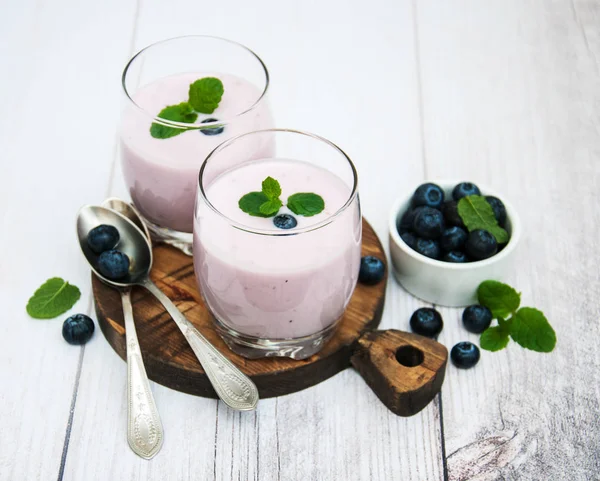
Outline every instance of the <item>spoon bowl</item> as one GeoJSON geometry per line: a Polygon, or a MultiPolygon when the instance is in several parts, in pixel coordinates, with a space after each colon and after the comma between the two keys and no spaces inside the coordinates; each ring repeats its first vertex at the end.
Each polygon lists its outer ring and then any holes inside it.
{"type": "Polygon", "coordinates": [[[112,197],[105,200],[101,205],[101,206],[117,212],[130,220],[143,232],[150,243],[151,243],[151,237],[146,224],[143,222],[139,213],[131,204],[116,197],[112,197]]]}

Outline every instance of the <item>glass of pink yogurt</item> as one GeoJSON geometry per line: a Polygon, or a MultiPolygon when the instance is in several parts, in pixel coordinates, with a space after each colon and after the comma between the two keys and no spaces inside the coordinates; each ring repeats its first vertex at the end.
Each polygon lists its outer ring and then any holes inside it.
{"type": "Polygon", "coordinates": [[[346,154],[336,145],[316,135],[292,130],[270,129],[243,134],[226,141],[209,154],[200,170],[194,225],[194,267],[201,293],[214,318],[218,332],[232,350],[248,358],[279,356],[303,359],[319,351],[333,333],[351,297],[357,281],[360,263],[362,226],[355,167],[346,154]],[[267,155],[261,155],[254,146],[274,143],[276,148],[267,155]],[[275,203],[265,211],[258,209],[265,199],[265,191],[275,203]],[[317,195],[323,202],[306,203],[307,193],[313,201],[317,195]],[[242,198],[259,201],[245,203],[242,198]]]}
{"type": "MultiPolygon", "coordinates": [[[[209,153],[225,140],[247,132],[273,127],[273,122],[266,97],[269,84],[269,74],[262,60],[253,51],[235,42],[211,36],[188,36],[166,40],[153,44],[137,53],[128,63],[123,72],[122,81],[126,99],[119,130],[121,163],[126,183],[133,202],[146,221],[155,240],[172,243],[191,255],[193,217],[199,168],[209,153]],[[221,81],[222,95],[217,104],[203,102],[196,94],[196,102],[192,100],[191,84],[205,78],[221,81]]],[[[260,158],[271,155],[273,147],[270,139],[262,138],[249,146],[260,158]]],[[[209,95],[209,100],[214,101],[214,92],[200,89],[202,95],[209,95]]],[[[222,164],[234,163],[237,159],[221,157],[222,164]]]]}

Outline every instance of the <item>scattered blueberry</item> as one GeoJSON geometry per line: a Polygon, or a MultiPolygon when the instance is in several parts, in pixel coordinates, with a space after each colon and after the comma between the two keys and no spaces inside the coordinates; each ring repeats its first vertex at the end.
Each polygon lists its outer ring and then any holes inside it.
{"type": "Polygon", "coordinates": [[[273,224],[277,227],[281,229],[291,229],[297,226],[297,222],[296,218],[291,215],[287,214],[279,214],[273,218],[273,224]]]}
{"type": "Polygon", "coordinates": [[[489,231],[478,229],[470,232],[465,247],[466,252],[469,257],[475,260],[482,260],[490,257],[496,254],[498,250],[498,245],[496,239],[489,231]]]}
{"type": "Polygon", "coordinates": [[[502,201],[496,197],[490,196],[486,196],[485,198],[492,208],[497,221],[500,226],[504,226],[507,216],[505,207],[502,201]]]}
{"type": "Polygon", "coordinates": [[[63,324],[62,331],[63,338],[70,344],[75,345],[80,345],[84,344],[92,337],[95,327],[91,318],[83,314],[76,314],[66,319],[63,324]]]}
{"type": "Polygon", "coordinates": [[[415,246],[414,250],[423,255],[435,259],[439,259],[441,253],[441,249],[438,242],[434,240],[418,238],[415,246]]]}
{"type": "Polygon", "coordinates": [[[413,332],[420,335],[432,338],[435,338],[441,331],[443,327],[443,321],[439,312],[432,308],[418,308],[412,315],[410,319],[410,325],[413,332]]]}
{"type": "Polygon", "coordinates": [[[445,223],[450,226],[457,226],[465,229],[465,225],[462,219],[458,213],[458,205],[457,201],[452,200],[445,202],[442,206],[442,212],[444,216],[445,223]]]}
{"type": "Polygon", "coordinates": [[[452,193],[453,199],[457,201],[462,198],[467,196],[474,195],[481,195],[480,189],[474,184],[469,182],[464,182],[457,184],[454,188],[452,193]]]}
{"type": "Polygon", "coordinates": [[[442,261],[454,263],[464,263],[468,262],[468,259],[465,253],[461,251],[451,251],[444,254],[441,259],[442,261]]]}
{"type": "Polygon", "coordinates": [[[400,235],[402,239],[410,248],[414,250],[416,245],[417,239],[417,237],[411,232],[405,232],[400,235]]]}
{"type": "Polygon", "coordinates": [[[116,250],[110,250],[102,253],[98,259],[98,269],[103,276],[112,280],[117,280],[126,276],[129,271],[130,261],[127,255],[120,251],[116,250]]]}
{"type": "Polygon", "coordinates": [[[487,307],[479,305],[471,305],[464,309],[462,316],[463,323],[466,329],[470,332],[479,334],[485,331],[490,326],[492,319],[492,313],[487,307]]]}
{"type": "Polygon", "coordinates": [[[371,285],[377,284],[384,276],[385,272],[385,265],[379,258],[372,256],[366,256],[361,258],[359,274],[359,281],[364,284],[371,285]]]}
{"type": "Polygon", "coordinates": [[[414,193],[411,202],[412,207],[425,206],[436,208],[440,208],[444,200],[444,192],[438,185],[431,183],[426,183],[419,186],[414,193]]]}
{"type": "Polygon", "coordinates": [[[452,361],[455,366],[459,368],[466,369],[470,368],[476,365],[480,358],[480,353],[479,348],[472,343],[467,341],[457,343],[452,349],[450,355],[452,361]]]}
{"type": "Polygon", "coordinates": [[[398,232],[401,234],[408,231],[412,231],[414,219],[417,213],[425,207],[422,206],[407,210],[403,215],[398,225],[398,232]]]}
{"type": "Polygon", "coordinates": [[[435,239],[441,236],[444,229],[444,221],[442,213],[438,210],[430,207],[423,207],[415,216],[413,223],[413,229],[416,235],[425,239],[435,239]]]}
{"type": "Polygon", "coordinates": [[[447,252],[452,251],[456,251],[462,249],[467,240],[468,236],[467,232],[463,229],[457,226],[453,226],[444,230],[441,237],[439,241],[442,249],[447,252]]]}
{"type": "MultiPolygon", "coordinates": [[[[221,134],[224,130],[224,126],[220,126],[216,127],[213,127],[209,128],[199,129],[201,133],[205,135],[210,136],[221,134]]],[[[212,118],[208,118],[201,121],[201,123],[219,122],[218,121],[218,119],[212,118]]]]}
{"type": "Polygon", "coordinates": [[[102,224],[89,231],[87,238],[87,243],[91,250],[97,254],[99,254],[103,252],[114,248],[118,244],[120,237],[118,230],[112,225],[102,224]]]}

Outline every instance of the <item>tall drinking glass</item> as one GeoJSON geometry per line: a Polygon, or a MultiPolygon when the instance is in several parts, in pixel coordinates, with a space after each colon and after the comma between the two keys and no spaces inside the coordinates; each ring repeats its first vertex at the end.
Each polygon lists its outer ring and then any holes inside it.
{"type": "Polygon", "coordinates": [[[201,293],[214,317],[217,329],[232,350],[246,357],[286,356],[297,359],[306,358],[319,351],[332,334],[348,303],[355,287],[359,271],[362,229],[356,171],[350,159],[338,146],[316,135],[292,130],[272,129],[243,134],[224,142],[209,155],[200,170],[194,229],[194,267],[201,293]],[[261,211],[258,204],[264,203],[266,193],[272,198],[278,197],[282,204],[276,212],[272,209],[261,211]],[[274,143],[275,151],[266,156],[254,146],[274,143]],[[315,201],[317,195],[323,200],[323,206],[315,201]]]}
{"type": "MultiPolygon", "coordinates": [[[[252,51],[236,42],[210,36],[187,36],[162,41],[151,45],[137,53],[126,65],[122,79],[126,100],[119,131],[121,159],[124,177],[134,204],[148,223],[151,233],[157,240],[169,242],[191,254],[193,218],[199,168],[209,153],[225,140],[250,131],[273,127],[273,122],[266,98],[269,82],[268,72],[262,60],[252,51]],[[214,105],[204,103],[204,97],[191,101],[191,84],[205,78],[216,78],[222,82],[223,93],[217,109],[207,114],[214,105]]],[[[270,155],[272,147],[270,140],[265,138],[250,147],[265,156],[270,155]]],[[[212,101],[215,86],[209,82],[209,90],[195,90],[212,101]]],[[[236,160],[223,158],[224,164],[236,160]]]]}

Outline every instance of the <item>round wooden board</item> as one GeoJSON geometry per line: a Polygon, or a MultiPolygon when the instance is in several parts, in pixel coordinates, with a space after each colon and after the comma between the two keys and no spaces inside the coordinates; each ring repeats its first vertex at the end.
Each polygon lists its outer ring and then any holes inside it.
{"type": "MultiPolygon", "coordinates": [[[[298,391],[316,384],[349,367],[355,343],[365,331],[375,329],[379,324],[383,310],[388,268],[383,280],[373,287],[358,283],[347,309],[334,336],[319,353],[305,360],[294,360],[287,358],[269,358],[250,360],[237,355],[228,349],[213,327],[212,318],[203,301],[197,287],[192,258],[169,246],[160,244],[153,248],[154,260],[151,278],[210,342],[214,345],[256,383],[261,398],[273,397],[298,391]]],[[[142,287],[135,287],[132,294],[133,309],[136,327],[146,369],[150,379],[170,388],[190,394],[215,398],[216,394],[202,368],[185,339],[162,305],[142,287]]],[[[125,328],[119,292],[105,285],[92,275],[92,284],[98,322],[107,340],[122,359],[126,358],[125,328]]],[[[385,255],[380,241],[371,226],[363,219],[363,236],[362,255],[374,255],[385,261],[385,255]]]]}

